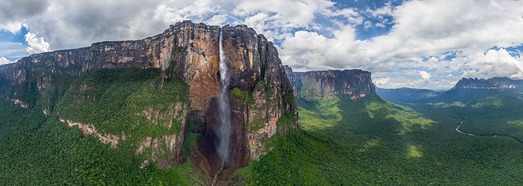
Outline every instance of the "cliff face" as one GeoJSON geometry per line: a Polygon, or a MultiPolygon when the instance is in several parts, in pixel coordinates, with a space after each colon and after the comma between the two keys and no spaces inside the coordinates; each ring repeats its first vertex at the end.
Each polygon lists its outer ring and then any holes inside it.
{"type": "Polygon", "coordinates": [[[258,159],[261,154],[264,154],[270,150],[264,145],[264,141],[277,133],[284,133],[297,127],[297,109],[292,92],[292,88],[288,80],[278,55],[277,49],[263,35],[257,35],[253,29],[245,26],[223,27],[223,45],[232,76],[231,79],[231,86],[238,94],[238,90],[245,96],[238,96],[230,93],[234,127],[233,139],[234,143],[240,145],[233,145],[233,160],[243,160],[239,164],[246,165],[249,159],[258,159]],[[288,119],[289,123],[278,122],[284,118],[288,119]],[[245,158],[244,154],[248,154],[250,158],[245,158]]]}
{"type": "Polygon", "coordinates": [[[452,89],[452,90],[457,89],[491,89],[495,90],[506,89],[510,89],[523,88],[523,80],[513,80],[508,78],[496,77],[494,78],[487,79],[469,78],[464,78],[459,81],[456,84],[452,89]]]}
{"type": "Polygon", "coordinates": [[[67,75],[75,77],[86,72],[99,69],[128,68],[157,68],[165,71],[168,75],[181,78],[192,86],[190,87],[191,107],[196,110],[203,110],[206,102],[216,95],[218,90],[216,79],[218,71],[218,39],[220,27],[201,24],[194,24],[190,22],[183,22],[172,26],[161,34],[141,40],[106,42],[95,43],[90,47],[37,54],[23,58],[16,63],[0,67],[0,78],[8,80],[10,85],[21,85],[30,81],[36,81],[38,89],[41,93],[54,82],[53,77],[57,75],[67,75]]]}
{"type": "Polygon", "coordinates": [[[303,85],[301,81],[301,75],[304,73],[300,72],[293,72],[292,68],[289,66],[285,65],[284,67],[290,83],[293,89],[294,96],[297,97],[298,97],[299,87],[300,89],[303,85]]]}
{"type": "Polygon", "coordinates": [[[310,98],[317,98],[337,96],[345,96],[353,100],[357,100],[369,96],[376,96],[375,87],[371,79],[371,73],[366,71],[358,70],[338,70],[316,71],[311,71],[302,73],[296,72],[292,72],[292,70],[287,70],[287,73],[292,73],[291,82],[294,81],[293,88],[297,97],[310,98]]]}
{"type": "MultiPolygon", "coordinates": [[[[179,79],[188,85],[188,100],[184,102],[180,100],[158,107],[153,104],[141,104],[132,108],[138,107],[135,116],[147,118],[176,116],[177,126],[171,122],[171,126],[184,129],[155,138],[147,135],[137,146],[137,154],[143,153],[141,149],[153,147],[153,157],[156,152],[153,144],[165,141],[170,147],[169,152],[182,153],[182,142],[188,131],[186,120],[200,127],[196,130],[200,135],[198,141],[200,148],[210,148],[204,143],[213,143],[216,137],[212,133],[216,116],[216,99],[219,89],[219,39],[221,30],[226,59],[232,75],[229,94],[233,116],[232,164],[236,166],[245,166],[250,159],[258,159],[260,155],[270,151],[264,141],[277,133],[284,133],[297,127],[297,111],[291,87],[275,47],[263,35],[259,35],[252,29],[245,26],[210,26],[186,21],[172,26],[161,34],[141,40],[96,43],[85,48],[58,51],[32,55],[21,59],[17,63],[0,66],[0,96],[5,100],[22,107],[41,106],[44,114],[62,116],[55,110],[64,110],[57,102],[64,94],[73,98],[82,98],[88,104],[100,102],[99,93],[89,93],[96,85],[74,80],[85,74],[102,69],[136,68],[143,69],[159,69],[158,80],[148,82],[152,90],[157,86],[168,86],[161,82],[171,78],[179,79]],[[177,117],[178,113],[185,113],[184,117],[177,117]]],[[[205,156],[213,156],[213,150],[203,149],[205,156]]],[[[176,154],[176,158],[171,158],[171,162],[180,162],[184,160],[176,154]]],[[[72,118],[62,118],[61,120],[79,122],[72,118]]],[[[150,120],[151,125],[159,125],[157,121],[150,120]]],[[[128,99],[138,95],[130,94],[128,99]]],[[[163,163],[168,166],[173,163],[163,163]]],[[[124,130],[125,134],[130,134],[124,130]]]]}

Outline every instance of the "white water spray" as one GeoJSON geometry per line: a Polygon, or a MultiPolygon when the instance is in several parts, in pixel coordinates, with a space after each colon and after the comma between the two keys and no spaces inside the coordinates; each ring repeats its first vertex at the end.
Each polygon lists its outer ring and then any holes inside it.
{"type": "Polygon", "coordinates": [[[226,163],[229,158],[230,145],[231,131],[231,114],[229,98],[228,93],[230,76],[228,72],[228,68],[225,59],[225,53],[223,49],[223,43],[222,32],[220,29],[219,44],[219,55],[220,59],[219,64],[221,87],[217,103],[218,103],[218,127],[216,133],[219,139],[219,141],[216,147],[217,152],[222,161],[223,164],[226,163]]]}

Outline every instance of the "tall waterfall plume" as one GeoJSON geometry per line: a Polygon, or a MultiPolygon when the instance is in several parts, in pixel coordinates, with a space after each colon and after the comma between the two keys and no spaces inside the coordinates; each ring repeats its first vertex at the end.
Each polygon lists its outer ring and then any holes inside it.
{"type": "Polygon", "coordinates": [[[231,125],[231,112],[229,99],[228,95],[230,75],[228,71],[228,67],[225,58],[225,53],[223,47],[223,41],[222,30],[220,30],[219,43],[219,55],[220,59],[219,63],[220,79],[221,86],[218,99],[218,123],[219,125],[215,131],[219,139],[218,143],[216,147],[217,152],[223,163],[227,162],[229,158],[230,147],[231,133],[232,132],[231,125]]]}

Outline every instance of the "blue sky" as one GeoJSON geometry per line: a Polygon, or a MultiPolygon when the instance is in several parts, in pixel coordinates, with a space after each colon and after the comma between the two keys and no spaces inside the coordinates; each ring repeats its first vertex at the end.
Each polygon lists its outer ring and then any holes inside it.
{"type": "Polygon", "coordinates": [[[291,66],[297,71],[356,68],[371,71],[373,75],[373,80],[378,86],[387,88],[404,87],[439,89],[449,88],[462,77],[509,77],[523,80],[523,61],[521,57],[523,45],[523,2],[507,0],[425,0],[421,1],[379,0],[230,0],[140,0],[133,1],[95,0],[88,1],[30,0],[24,1],[8,0],[0,5],[0,64],[13,62],[20,58],[31,54],[62,49],[84,47],[98,41],[139,39],[157,34],[176,22],[188,19],[214,25],[235,24],[246,24],[276,43],[283,63],[291,66]]]}
{"type": "Polygon", "coordinates": [[[4,57],[9,60],[11,61],[15,61],[15,60],[28,55],[30,54],[24,49],[29,46],[28,45],[27,41],[25,40],[25,36],[28,32],[27,28],[23,27],[21,27],[21,28],[18,32],[14,33],[12,33],[8,31],[0,31],[0,43],[10,43],[12,47],[6,47],[2,48],[2,52],[1,53],[5,56],[0,56],[0,57],[4,57]]]}
{"type": "MultiPolygon", "coordinates": [[[[366,28],[364,24],[354,26],[357,30],[357,34],[356,39],[363,40],[370,39],[377,36],[385,34],[389,32],[393,24],[392,23],[393,17],[389,15],[384,15],[380,18],[374,17],[367,14],[363,14],[364,20],[370,22],[372,26],[366,28]],[[389,24],[384,24],[384,27],[380,27],[375,25],[376,23],[380,23],[384,21],[389,24]]],[[[374,10],[385,7],[389,5],[393,7],[400,5],[404,1],[400,0],[396,0],[392,1],[388,0],[355,0],[357,1],[352,0],[348,1],[339,0],[335,1],[338,8],[354,8],[360,10],[374,10]]]]}

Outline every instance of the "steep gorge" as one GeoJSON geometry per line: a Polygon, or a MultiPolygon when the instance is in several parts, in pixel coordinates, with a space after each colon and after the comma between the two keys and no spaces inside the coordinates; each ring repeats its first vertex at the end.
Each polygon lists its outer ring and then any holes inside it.
{"type": "Polygon", "coordinates": [[[229,85],[223,92],[230,102],[231,122],[230,168],[246,166],[250,160],[255,160],[272,149],[267,143],[268,139],[278,133],[283,134],[297,128],[297,110],[291,87],[275,47],[263,35],[259,35],[251,28],[244,26],[211,26],[184,21],[173,25],[161,34],[141,40],[93,43],[90,47],[37,54],[26,57],[13,64],[0,66],[0,97],[7,102],[26,108],[38,107],[49,119],[58,118],[96,128],[98,136],[126,134],[127,142],[134,150],[134,156],[141,156],[145,154],[144,163],[155,162],[159,168],[167,168],[185,161],[187,155],[196,160],[195,164],[209,174],[216,172],[219,162],[214,145],[217,139],[215,131],[220,113],[218,109],[218,98],[220,91],[220,60],[223,58],[229,67],[230,79],[229,85]],[[186,153],[183,147],[190,132],[197,135],[196,146],[188,149],[190,153],[186,153]],[[222,33],[224,57],[220,57],[220,33],[222,33]]]}

